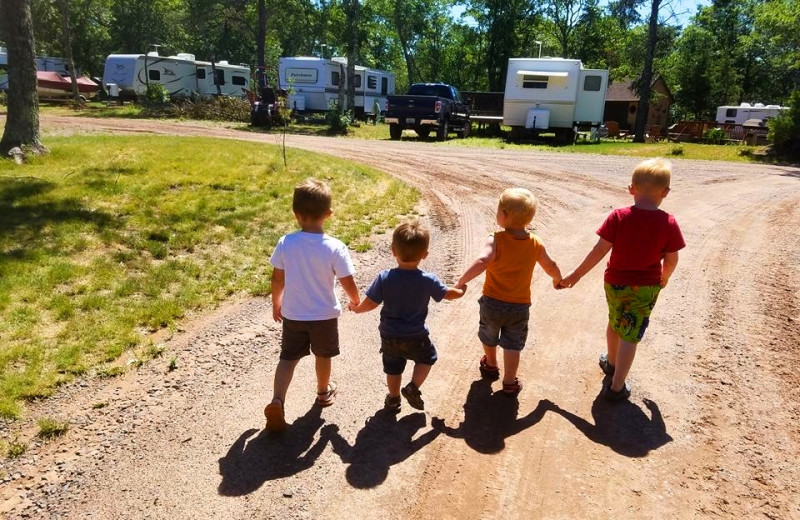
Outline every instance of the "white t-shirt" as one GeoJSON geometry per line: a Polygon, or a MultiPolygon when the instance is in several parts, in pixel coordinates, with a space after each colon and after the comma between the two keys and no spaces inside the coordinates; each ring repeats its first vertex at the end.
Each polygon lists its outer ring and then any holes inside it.
{"type": "Polygon", "coordinates": [[[325,234],[298,231],[280,238],[270,259],[272,266],[285,271],[285,289],[282,304],[282,316],[290,320],[307,321],[326,320],[336,318],[341,314],[341,307],[334,291],[335,279],[352,276],[355,272],[347,247],[339,240],[325,234]]]}

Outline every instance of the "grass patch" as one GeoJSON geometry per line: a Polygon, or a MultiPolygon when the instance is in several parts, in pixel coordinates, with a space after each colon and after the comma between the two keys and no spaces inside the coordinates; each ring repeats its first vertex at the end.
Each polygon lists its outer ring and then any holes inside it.
{"type": "Polygon", "coordinates": [[[9,442],[5,450],[7,457],[11,459],[15,459],[21,457],[27,450],[27,445],[16,438],[13,441],[9,442]]]}
{"type": "Polygon", "coordinates": [[[108,402],[98,402],[92,404],[92,409],[96,409],[95,410],[104,408],[108,406],[108,402]]]}
{"type": "Polygon", "coordinates": [[[55,420],[51,418],[42,418],[37,421],[39,429],[37,436],[43,439],[50,439],[61,436],[67,432],[69,428],[69,423],[55,420]]]}
{"type": "MultiPolygon", "coordinates": [[[[0,160],[0,416],[15,417],[21,412],[21,400],[50,395],[57,385],[116,360],[127,350],[147,360],[159,354],[148,349],[149,335],[163,328],[170,327],[190,313],[212,307],[235,294],[267,295],[270,290],[269,256],[279,236],[297,228],[291,210],[292,187],[311,175],[328,181],[333,189],[335,213],[325,231],[362,250],[370,234],[394,227],[399,215],[409,213],[419,197],[415,190],[373,169],[345,161],[289,149],[289,168],[285,169],[277,146],[200,138],[176,138],[160,136],[83,136],[47,138],[52,153],[22,166],[0,160]]],[[[121,368],[99,369],[100,377],[114,377],[121,368]]]]}

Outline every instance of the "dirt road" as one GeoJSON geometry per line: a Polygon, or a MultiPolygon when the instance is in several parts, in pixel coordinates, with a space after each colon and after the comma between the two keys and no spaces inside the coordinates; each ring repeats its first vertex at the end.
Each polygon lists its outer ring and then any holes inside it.
{"type": "MultiPolygon", "coordinates": [[[[481,283],[474,283],[463,300],[433,305],[429,323],[440,357],[423,389],[427,410],[417,414],[406,405],[398,417],[381,412],[385,388],[377,347],[377,314],[341,317],[343,352],[333,367],[342,392],[335,406],[322,410],[313,407],[313,368],[309,362],[298,367],[286,407],[292,430],[277,440],[260,432],[278,351],[279,329],[271,323],[268,301],[236,301],[190,324],[166,344],[179,359],[179,370],[166,373],[164,359],[116,380],[78,382],[47,402],[32,406],[30,416],[67,416],[74,424],[65,439],[33,447],[24,457],[0,468],[0,511],[10,518],[439,518],[443,519],[516,518],[800,518],[800,302],[800,168],[676,160],[671,193],[662,207],[677,216],[688,244],[669,287],[663,292],[631,373],[632,401],[611,406],[599,399],[602,375],[595,361],[604,348],[605,316],[600,267],[570,291],[554,291],[538,269],[534,278],[531,334],[519,368],[525,387],[517,405],[478,377],[477,304],[481,283]]],[[[493,229],[497,196],[505,186],[527,186],[540,200],[534,228],[565,272],[576,266],[595,241],[594,232],[611,208],[629,203],[626,187],[635,158],[436,146],[431,143],[375,141],[288,136],[288,145],[371,164],[420,188],[424,211],[434,229],[432,256],[422,265],[452,283],[493,229]]],[[[44,116],[43,125],[49,132],[150,132],[275,142],[275,137],[186,123],[100,120],[44,116]]],[[[361,288],[391,262],[385,235],[373,251],[355,257],[361,288]]],[[[9,427],[30,435],[31,421],[24,421],[9,427]]]]}

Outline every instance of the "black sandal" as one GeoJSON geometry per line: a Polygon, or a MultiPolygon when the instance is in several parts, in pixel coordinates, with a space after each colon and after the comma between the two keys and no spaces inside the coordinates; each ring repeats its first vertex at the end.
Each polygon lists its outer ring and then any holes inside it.
{"type": "Polygon", "coordinates": [[[494,381],[498,380],[500,376],[499,367],[495,366],[491,366],[487,364],[487,357],[484,355],[481,359],[479,365],[481,376],[486,379],[494,381]]]}
{"type": "Polygon", "coordinates": [[[519,380],[519,378],[515,378],[514,383],[509,383],[503,382],[503,392],[507,395],[511,397],[515,397],[519,394],[521,390],[523,385],[519,380]]]}

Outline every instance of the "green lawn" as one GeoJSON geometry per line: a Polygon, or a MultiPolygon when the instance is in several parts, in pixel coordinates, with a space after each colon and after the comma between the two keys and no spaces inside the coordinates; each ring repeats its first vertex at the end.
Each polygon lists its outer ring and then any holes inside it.
{"type": "Polygon", "coordinates": [[[148,339],[153,332],[173,325],[191,312],[209,308],[235,294],[265,295],[270,291],[268,258],[278,237],[296,227],[290,208],[293,186],[309,175],[329,180],[334,193],[334,215],[327,230],[358,250],[368,248],[367,236],[394,226],[398,216],[412,211],[419,195],[412,189],[372,169],[333,158],[289,149],[287,169],[283,165],[279,148],[270,145],[199,138],[92,136],[47,139],[51,154],[23,166],[0,160],[0,416],[13,417],[21,412],[21,400],[50,394],[58,384],[85,372],[102,376],[117,374],[121,354],[143,361],[161,352],[148,339]]]}

